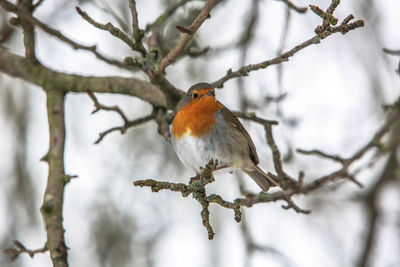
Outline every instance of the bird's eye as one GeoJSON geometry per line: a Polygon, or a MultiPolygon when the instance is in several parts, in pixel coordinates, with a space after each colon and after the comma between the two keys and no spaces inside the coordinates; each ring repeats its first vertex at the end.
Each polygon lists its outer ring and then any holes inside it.
{"type": "Polygon", "coordinates": [[[198,93],[193,93],[192,96],[193,99],[199,98],[197,97],[199,96],[198,93]]]}

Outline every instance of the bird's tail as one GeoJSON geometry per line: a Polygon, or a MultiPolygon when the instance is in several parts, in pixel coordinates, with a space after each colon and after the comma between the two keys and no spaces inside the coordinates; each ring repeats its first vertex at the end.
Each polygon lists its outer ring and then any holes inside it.
{"type": "Polygon", "coordinates": [[[244,172],[248,175],[260,186],[263,191],[267,192],[271,186],[278,186],[279,184],[271,177],[265,173],[262,169],[255,165],[253,170],[244,170],[244,172]]]}

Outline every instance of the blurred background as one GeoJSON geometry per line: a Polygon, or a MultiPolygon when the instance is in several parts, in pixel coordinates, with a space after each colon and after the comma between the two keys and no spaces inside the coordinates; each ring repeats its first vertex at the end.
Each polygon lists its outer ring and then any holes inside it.
{"type": "MultiPolygon", "coordinates": [[[[301,207],[313,210],[310,215],[297,214],[292,210],[283,210],[280,202],[260,204],[244,211],[243,223],[235,223],[232,211],[211,204],[211,223],[216,233],[214,240],[209,241],[199,215],[201,206],[190,197],[185,199],[178,193],[167,191],[153,193],[147,188],[135,188],[132,181],[151,178],[157,180],[187,183],[193,174],[180,163],[171,146],[158,133],[154,121],[131,129],[122,136],[118,131],[106,136],[100,144],[94,144],[100,132],[123,123],[117,113],[101,112],[91,115],[93,104],[86,94],[68,94],[66,98],[66,173],[79,176],[66,186],[64,220],[70,265],[75,267],[92,266],[186,266],[328,266],[400,266],[400,184],[399,163],[394,156],[383,157],[369,168],[363,168],[357,179],[366,187],[361,189],[349,181],[340,182],[309,195],[294,198],[301,207]]],[[[351,13],[365,21],[365,27],[350,32],[346,35],[336,34],[311,47],[306,48],[285,63],[252,73],[248,77],[228,81],[222,90],[217,90],[217,98],[232,110],[255,111],[259,117],[278,120],[280,124],[274,128],[275,139],[285,159],[284,168],[294,177],[302,169],[306,174],[306,181],[331,172],[340,166],[320,158],[298,154],[295,149],[316,149],[347,157],[368,142],[385,120],[383,105],[392,103],[400,96],[399,57],[383,53],[382,48],[400,50],[400,2],[396,0],[343,0],[335,12],[340,21],[351,13]]],[[[48,131],[45,94],[40,88],[0,73],[0,249],[11,247],[15,238],[31,249],[42,247],[45,241],[45,231],[39,210],[47,178],[47,165],[39,160],[48,150],[48,131]]],[[[203,56],[183,58],[167,69],[167,78],[177,87],[185,90],[198,81],[212,82],[223,76],[229,68],[236,69],[243,65],[270,59],[312,37],[321,19],[310,11],[300,14],[288,8],[284,1],[270,0],[226,0],[218,3],[191,43],[194,50],[210,49],[203,56]]],[[[111,22],[130,32],[128,1],[74,1],[44,1],[34,15],[79,43],[97,45],[104,54],[120,59],[133,54],[125,44],[88,24],[74,11],[77,4],[99,22],[111,22]]],[[[37,34],[37,56],[44,65],[63,72],[97,76],[133,76],[146,79],[141,73],[131,73],[98,61],[92,54],[74,50],[38,29],[37,34]]],[[[217,193],[231,201],[240,196],[240,188],[257,192],[257,184],[240,172],[229,173],[218,171],[215,182],[207,187],[208,193],[217,193]]],[[[187,25],[204,5],[204,1],[185,1],[159,30],[164,37],[163,44],[168,50],[180,35],[175,25],[187,25]]],[[[110,105],[117,105],[132,119],[149,114],[152,109],[150,105],[133,97],[97,93],[98,101],[110,105]]],[[[138,0],[139,26],[145,28],[178,0],[138,0]]],[[[273,171],[272,159],[261,125],[244,122],[256,145],[263,170],[273,171]]],[[[21,30],[8,25],[9,14],[0,9],[0,26],[7,48],[20,55],[24,53],[21,30]]],[[[49,254],[37,254],[33,259],[23,254],[14,261],[0,253],[0,266],[51,266],[49,254]]],[[[325,9],[331,4],[330,0],[312,1],[293,0],[299,6],[317,5],[325,9]]],[[[368,154],[356,167],[362,166],[371,161],[372,154],[368,154]]],[[[400,157],[399,148],[394,154],[400,157]]]]}

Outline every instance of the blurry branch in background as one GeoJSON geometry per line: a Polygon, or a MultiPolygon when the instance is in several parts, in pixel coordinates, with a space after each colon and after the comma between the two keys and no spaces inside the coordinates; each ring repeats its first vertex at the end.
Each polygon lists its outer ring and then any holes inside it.
{"type": "Polygon", "coordinates": [[[400,50],[393,50],[385,48],[381,49],[384,51],[382,52],[392,55],[400,56],[400,50]]]}
{"type": "MultiPolygon", "coordinates": [[[[361,251],[358,262],[357,266],[362,267],[369,266],[378,239],[378,235],[380,230],[378,221],[383,219],[382,212],[379,208],[379,198],[389,182],[395,182],[396,172],[399,168],[399,160],[396,155],[397,147],[392,148],[388,161],[384,169],[383,173],[379,176],[378,180],[374,185],[367,193],[362,195],[358,200],[363,202],[365,206],[367,219],[365,223],[366,223],[366,236],[364,246],[361,251]]],[[[400,134],[400,132],[396,133],[400,134]]]]}
{"type": "MultiPolygon", "coordinates": [[[[376,246],[379,239],[379,235],[382,230],[379,222],[385,220],[384,210],[380,207],[386,206],[386,203],[380,200],[382,196],[387,188],[393,188],[393,186],[400,187],[400,178],[399,174],[400,168],[400,158],[398,157],[398,153],[400,146],[400,118],[393,125],[386,145],[383,150],[389,154],[385,167],[372,187],[367,190],[367,192],[361,194],[354,199],[360,202],[364,205],[367,219],[365,229],[366,235],[363,248],[362,249],[356,266],[361,267],[370,266],[373,256],[376,252],[376,246]]],[[[400,110],[400,97],[394,105],[387,107],[392,113],[394,109],[400,110]]]]}
{"type": "Polygon", "coordinates": [[[299,13],[303,13],[307,12],[307,7],[300,7],[295,5],[292,1],[288,0],[275,0],[277,1],[281,1],[285,3],[289,8],[299,13]]]}
{"type": "Polygon", "coordinates": [[[255,64],[251,64],[240,67],[237,71],[228,70],[225,76],[211,83],[212,86],[216,88],[222,88],[225,82],[233,78],[248,76],[249,72],[267,68],[269,66],[279,64],[283,62],[287,61],[298,52],[307,47],[314,44],[318,44],[324,39],[332,34],[341,32],[339,33],[345,34],[354,29],[365,26],[363,20],[358,20],[352,23],[349,22],[355,17],[352,15],[350,15],[345,18],[340,25],[336,26],[337,20],[332,14],[336,7],[329,6],[326,12],[319,8],[315,6],[310,6],[313,11],[319,16],[323,19],[322,26],[318,26],[315,30],[316,35],[310,39],[300,44],[288,51],[272,59],[255,64]]]}
{"type": "Polygon", "coordinates": [[[95,109],[92,113],[93,114],[101,110],[109,111],[113,111],[119,114],[123,120],[124,121],[124,125],[123,126],[115,127],[109,129],[101,133],[100,134],[99,138],[95,141],[95,145],[96,144],[100,143],[105,136],[110,133],[114,131],[120,131],[122,135],[123,134],[127,131],[128,128],[140,125],[154,119],[155,117],[155,112],[145,117],[133,120],[129,120],[123,112],[118,106],[106,106],[100,103],[99,102],[93,92],[87,90],[87,93],[94,103],[95,109]]]}
{"type": "MultiPolygon", "coordinates": [[[[385,48],[382,49],[384,53],[395,56],[400,56],[400,50],[393,50],[385,48]]],[[[400,75],[400,61],[399,59],[398,68],[397,70],[396,70],[399,75],[400,75]]]]}
{"type": "MultiPolygon", "coordinates": [[[[240,54],[239,65],[244,65],[246,61],[248,52],[251,44],[255,37],[255,33],[260,14],[260,5],[261,1],[257,0],[252,0],[249,13],[245,13],[245,18],[247,19],[247,23],[244,28],[239,40],[238,45],[239,51],[240,49],[240,54]]],[[[244,79],[242,78],[237,79],[239,99],[240,103],[240,111],[246,111],[248,107],[248,101],[245,93],[244,84],[244,79]]]]}
{"type": "Polygon", "coordinates": [[[187,3],[195,0],[180,0],[182,1],[177,1],[176,3],[169,6],[167,8],[164,12],[159,15],[157,19],[152,23],[147,25],[145,29],[145,31],[146,33],[152,30],[153,27],[159,27],[163,24],[164,24],[166,20],[174,14],[177,9],[183,6],[187,3]]]}
{"type": "MultiPolygon", "coordinates": [[[[5,248],[10,246],[10,242],[18,233],[18,224],[22,221],[30,225],[35,226],[35,230],[41,231],[42,229],[37,210],[37,190],[35,186],[35,176],[28,163],[29,159],[29,143],[30,113],[31,109],[30,102],[30,92],[27,87],[20,91],[10,86],[4,85],[0,93],[0,112],[11,127],[14,136],[6,142],[12,143],[14,148],[12,152],[7,154],[7,158],[11,160],[10,168],[11,174],[6,170],[2,169],[2,175],[10,178],[8,185],[2,184],[3,185],[1,194],[5,201],[3,205],[7,219],[2,225],[3,229],[7,229],[7,233],[0,238],[0,247],[5,248]]],[[[37,250],[28,250],[19,241],[14,241],[16,248],[5,249],[2,251],[12,259],[14,259],[21,253],[28,252],[32,253],[37,250]]],[[[0,265],[5,266],[9,266],[0,259],[0,265]]],[[[3,129],[7,129],[5,122],[3,129]]]]}

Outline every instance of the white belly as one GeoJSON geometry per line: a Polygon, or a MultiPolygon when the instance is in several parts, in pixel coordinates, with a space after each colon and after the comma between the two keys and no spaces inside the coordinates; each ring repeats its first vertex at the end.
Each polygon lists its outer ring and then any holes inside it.
{"type": "Polygon", "coordinates": [[[198,138],[194,137],[187,133],[182,137],[178,139],[172,139],[174,148],[179,158],[184,165],[189,169],[193,170],[196,174],[200,174],[200,167],[204,168],[211,159],[218,160],[218,166],[232,166],[228,155],[221,155],[216,149],[215,142],[209,142],[212,137],[198,138]]]}

